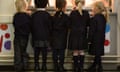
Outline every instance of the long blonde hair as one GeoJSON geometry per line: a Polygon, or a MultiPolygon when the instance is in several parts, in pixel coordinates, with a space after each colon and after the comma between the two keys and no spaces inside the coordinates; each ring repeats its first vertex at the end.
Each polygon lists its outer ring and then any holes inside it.
{"type": "Polygon", "coordinates": [[[82,8],[84,0],[75,0],[75,3],[80,14],[83,15],[82,10],[82,8]]]}
{"type": "Polygon", "coordinates": [[[21,12],[25,11],[25,9],[27,5],[27,4],[26,0],[16,0],[16,2],[15,3],[17,12],[21,12]]]}
{"type": "Polygon", "coordinates": [[[108,22],[109,20],[109,16],[107,8],[104,6],[103,2],[99,1],[98,1],[93,4],[95,8],[96,6],[99,10],[98,13],[102,13],[105,17],[108,22]]]}

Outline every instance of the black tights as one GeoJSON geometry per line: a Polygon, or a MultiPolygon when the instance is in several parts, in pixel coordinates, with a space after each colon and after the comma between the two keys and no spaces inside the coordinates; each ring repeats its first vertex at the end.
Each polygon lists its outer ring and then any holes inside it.
{"type": "Polygon", "coordinates": [[[102,61],[101,63],[102,59],[101,56],[97,55],[94,57],[93,67],[94,66],[98,66],[96,65],[101,66],[102,66],[102,61]]]}
{"type": "Polygon", "coordinates": [[[58,59],[59,60],[59,64],[63,65],[64,63],[65,53],[65,49],[53,49],[53,58],[54,64],[58,63],[58,59]]]}
{"type": "Polygon", "coordinates": [[[42,53],[42,63],[45,64],[46,64],[47,56],[47,47],[35,47],[34,50],[34,58],[35,64],[39,64],[39,60],[40,50],[42,53]]]}

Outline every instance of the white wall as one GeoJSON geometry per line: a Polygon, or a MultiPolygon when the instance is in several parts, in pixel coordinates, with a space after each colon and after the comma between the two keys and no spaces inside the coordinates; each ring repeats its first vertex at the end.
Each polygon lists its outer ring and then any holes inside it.
{"type": "Polygon", "coordinates": [[[15,9],[14,0],[0,0],[0,23],[8,23],[12,21],[13,14],[15,13],[15,9]]]}

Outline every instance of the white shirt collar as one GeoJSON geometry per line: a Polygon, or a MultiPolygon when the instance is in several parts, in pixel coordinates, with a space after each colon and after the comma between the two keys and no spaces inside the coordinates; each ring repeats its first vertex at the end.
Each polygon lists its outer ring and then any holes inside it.
{"type": "Polygon", "coordinates": [[[35,10],[40,11],[45,11],[47,9],[43,8],[38,8],[35,10]]]}

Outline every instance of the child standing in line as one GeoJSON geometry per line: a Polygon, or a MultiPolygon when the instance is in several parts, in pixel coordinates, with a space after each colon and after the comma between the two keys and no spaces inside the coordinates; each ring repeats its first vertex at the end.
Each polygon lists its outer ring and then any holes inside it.
{"type": "Polygon", "coordinates": [[[104,48],[105,34],[106,23],[108,19],[108,14],[106,9],[103,3],[101,2],[96,2],[95,4],[94,2],[93,11],[94,14],[92,15],[94,15],[91,19],[90,24],[89,37],[89,41],[90,45],[89,52],[90,55],[94,55],[95,57],[94,56],[94,61],[90,67],[89,66],[88,72],[97,72],[95,71],[100,72],[102,72],[102,64],[101,60],[102,62],[101,56],[105,55],[104,54],[104,48]]]}
{"type": "Polygon", "coordinates": [[[53,25],[52,29],[53,27],[52,32],[52,36],[53,40],[52,41],[53,59],[55,72],[64,72],[64,65],[65,51],[67,43],[67,39],[68,29],[68,24],[69,20],[67,15],[64,13],[66,9],[66,0],[56,0],[56,6],[57,10],[54,16],[53,17],[53,23],[52,27],[53,25]]]}
{"type": "Polygon", "coordinates": [[[17,13],[14,15],[13,20],[14,30],[15,28],[14,36],[15,34],[14,41],[14,64],[16,72],[23,72],[25,68],[26,69],[28,66],[28,60],[29,58],[26,50],[28,42],[29,35],[30,31],[30,17],[27,10],[28,6],[27,2],[24,0],[16,0],[15,5],[16,5],[17,13]]]}
{"type": "Polygon", "coordinates": [[[35,68],[34,66],[35,71],[39,71],[40,70],[39,61],[40,51],[42,54],[42,70],[45,71],[47,70],[46,64],[47,58],[47,49],[49,45],[50,30],[51,28],[51,18],[50,14],[46,11],[46,7],[48,2],[48,0],[34,0],[35,5],[36,9],[36,10],[32,15],[32,26],[31,24],[32,28],[32,45],[34,48],[34,60],[35,68]]]}
{"type": "Polygon", "coordinates": [[[85,41],[84,43],[86,36],[86,29],[89,22],[89,15],[88,11],[82,9],[82,8],[84,4],[84,0],[75,0],[75,4],[76,4],[75,10],[72,11],[70,15],[70,22],[71,20],[70,29],[71,29],[69,39],[69,49],[73,50],[73,56],[74,68],[74,72],[84,72],[84,49],[85,51],[84,45],[85,41]]]}

